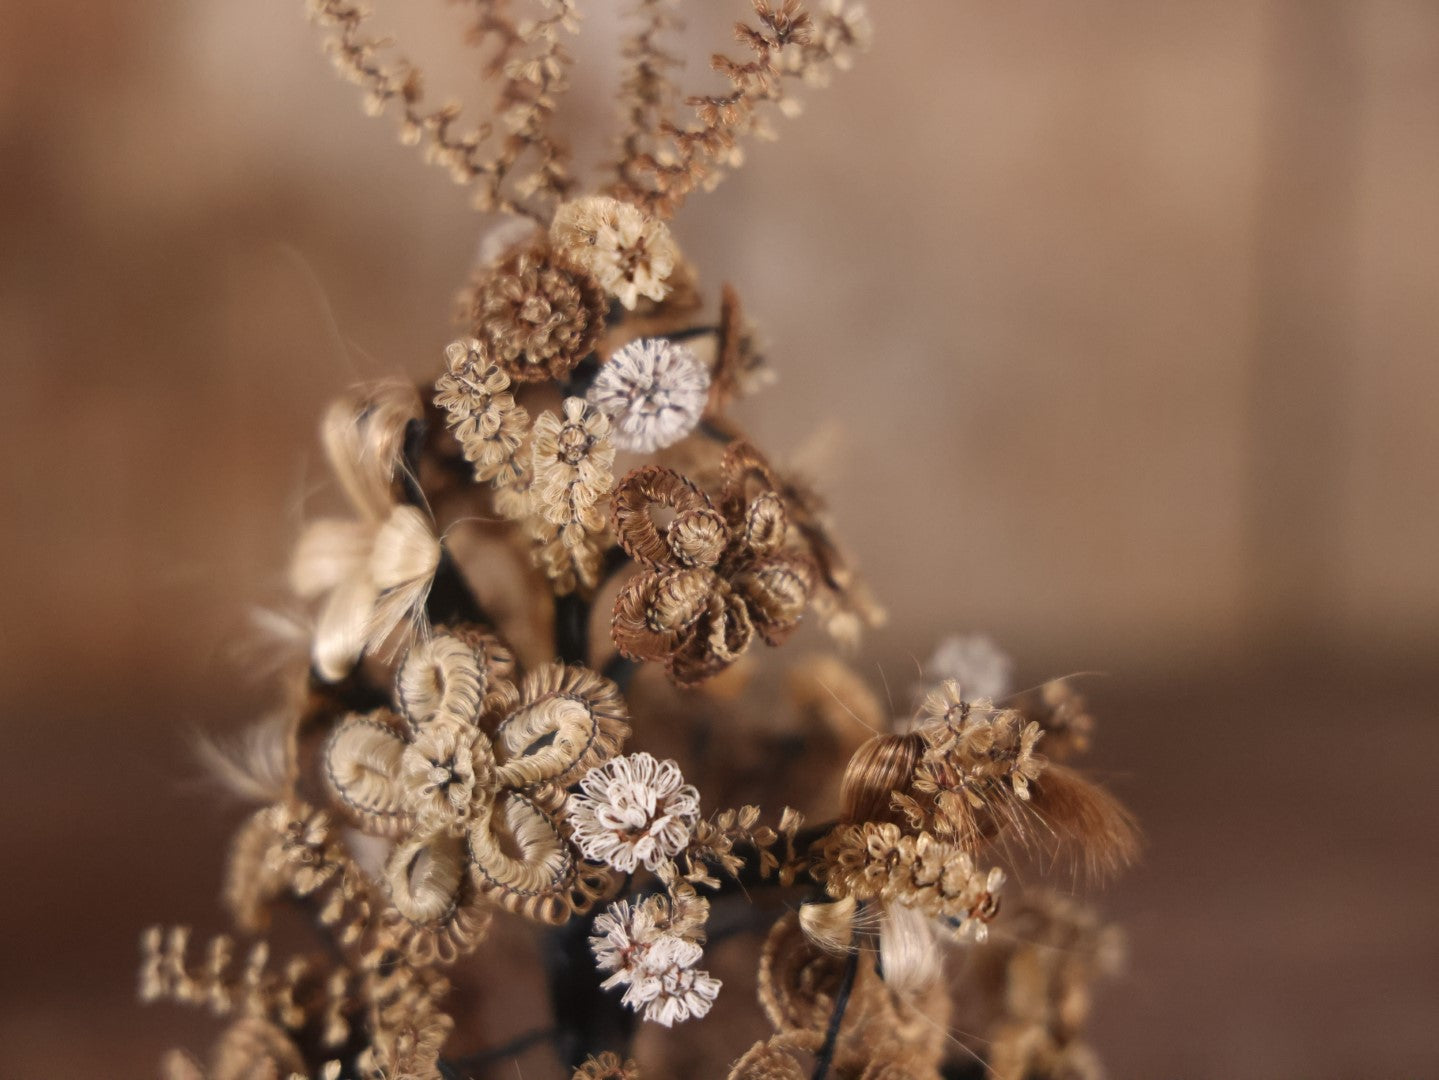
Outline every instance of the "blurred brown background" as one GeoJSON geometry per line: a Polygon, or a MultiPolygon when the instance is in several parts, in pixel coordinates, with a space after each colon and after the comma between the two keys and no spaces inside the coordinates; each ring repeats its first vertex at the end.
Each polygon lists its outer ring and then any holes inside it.
{"type": "MultiPolygon", "coordinates": [[[[731,279],[765,332],[782,381],[740,414],[781,458],[832,418],[838,449],[824,473],[839,520],[895,616],[860,663],[899,691],[942,633],[987,629],[1020,658],[1022,681],[1087,670],[1103,723],[1096,764],[1145,821],[1147,861],[1101,900],[1131,931],[1130,972],[1101,994],[1096,1040],[1115,1077],[1386,1077],[1439,1075],[1433,1025],[1439,952],[1435,694],[1439,553],[1439,6],[1429,0],[1035,3],[874,2],[875,48],[715,193],[693,200],[675,226],[711,293],[731,279]]],[[[5,0],[0,3],[0,427],[4,440],[3,854],[0,1075],[142,1077],[176,1040],[202,1045],[205,1019],[130,1003],[136,932],[150,920],[198,919],[211,928],[218,869],[234,809],[217,805],[187,751],[188,730],[238,725],[268,700],[255,660],[237,652],[249,605],[281,597],[286,550],[321,479],[311,432],[323,402],[360,376],[434,370],[481,226],[462,192],[358,110],[356,92],[333,77],[292,0],[5,0]]],[[[431,73],[432,94],[483,102],[446,5],[390,2],[379,13],[431,73]]],[[[583,161],[604,151],[618,4],[591,2],[569,113],[583,161]]],[[[695,0],[690,50],[695,59],[724,42],[741,0],[695,0]]],[[[698,61],[686,83],[710,85],[698,61]]]]}

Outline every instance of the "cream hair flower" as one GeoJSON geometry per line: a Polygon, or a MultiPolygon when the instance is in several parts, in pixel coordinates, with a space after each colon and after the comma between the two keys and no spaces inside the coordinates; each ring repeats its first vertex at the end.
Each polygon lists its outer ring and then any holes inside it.
{"type": "Polygon", "coordinates": [[[669,293],[669,278],[677,263],[677,250],[666,225],[634,205],[608,196],[594,195],[560,205],[551,224],[551,239],[558,251],[594,279],[628,309],[634,309],[640,296],[661,302],[669,293]]]}

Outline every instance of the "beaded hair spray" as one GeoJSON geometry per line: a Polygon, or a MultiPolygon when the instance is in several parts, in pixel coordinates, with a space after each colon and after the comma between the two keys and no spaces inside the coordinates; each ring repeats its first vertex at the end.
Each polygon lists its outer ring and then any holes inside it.
{"type": "Polygon", "coordinates": [[[462,305],[466,324],[433,383],[386,382],[353,390],[330,407],[320,434],[348,513],[310,523],[297,541],[290,582],[309,612],[305,645],[276,714],[209,758],[232,789],[259,805],[233,839],[222,896],[238,931],[195,946],[184,926],[144,934],[141,996],[205,1006],[226,1022],[205,1064],[177,1050],[163,1062],[168,1078],[454,1078],[515,1073],[615,1079],[666,1076],[932,1078],[980,1069],[997,1078],[1099,1075],[1082,1031],[1091,980],[1115,964],[1117,936],[1077,901],[1008,886],[1004,870],[1066,856],[1095,875],[1123,866],[1137,847],[1132,819],[1112,797],[1062,761],[1086,748],[1094,727],[1082,700],[1064,680],[1012,695],[1008,659],[984,638],[948,640],[926,670],[914,716],[894,720],[843,660],[819,654],[790,665],[784,689],[757,676],[757,655],[813,620],[843,652],[884,619],[810,485],[769,460],[731,416],[735,403],[764,386],[769,373],[733,288],[721,290],[716,318],[666,223],[690,196],[739,164],[741,141],[796,110],[793,84],[821,84],[868,39],[859,6],[759,0],[735,32],[743,55],[712,58],[725,91],[680,99],[664,38],[682,28],[672,0],[639,0],[625,47],[616,158],[602,183],[582,188],[553,125],[572,61],[563,41],[579,28],[574,0],[469,0],[470,35],[499,91],[491,120],[466,128],[457,107],[426,104],[419,70],[368,33],[365,12],[345,0],[311,0],[337,69],[363,89],[367,111],[399,115],[402,137],[474,191],[476,207],[511,218],[488,236],[462,305]],[[531,984],[544,989],[525,1011],[549,1018],[513,1036],[491,1024],[531,984]]]}

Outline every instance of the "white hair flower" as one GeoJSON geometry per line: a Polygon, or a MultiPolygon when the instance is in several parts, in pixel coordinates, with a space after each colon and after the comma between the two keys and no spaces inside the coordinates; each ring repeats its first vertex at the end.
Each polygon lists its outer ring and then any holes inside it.
{"type": "Polygon", "coordinates": [[[982,699],[998,700],[1010,694],[1014,661],[986,633],[951,634],[941,640],[924,666],[924,683],[915,688],[917,698],[927,694],[936,684],[946,680],[956,681],[960,686],[964,700],[971,701],[982,699]]]}
{"type": "Polygon", "coordinates": [[[664,897],[651,897],[635,906],[624,900],[611,904],[595,921],[590,942],[599,970],[612,973],[601,985],[603,989],[625,988],[621,1001],[627,1007],[666,1027],[689,1018],[700,1018],[707,1014],[721,987],[721,981],[694,966],[703,953],[700,945],[674,924],[670,903],[664,897]]]}
{"type": "Polygon", "coordinates": [[[687,847],[699,814],[699,796],[696,787],[687,785],[675,761],[660,761],[643,752],[615,759],[586,773],[581,782],[581,793],[569,799],[568,813],[574,840],[586,858],[624,872],[633,872],[640,863],[652,871],[687,847]]]}
{"type": "Polygon", "coordinates": [[[616,351],[600,370],[588,394],[589,402],[613,419],[615,444],[626,450],[648,452],[667,447],[691,432],[698,423],[708,398],[710,374],[691,349],[660,337],[636,340],[616,351]]]}
{"type": "Polygon", "coordinates": [[[702,1018],[708,1013],[721,988],[721,981],[702,969],[669,969],[660,978],[660,991],[645,1005],[644,1018],[668,1027],[677,1021],[702,1018]]]}

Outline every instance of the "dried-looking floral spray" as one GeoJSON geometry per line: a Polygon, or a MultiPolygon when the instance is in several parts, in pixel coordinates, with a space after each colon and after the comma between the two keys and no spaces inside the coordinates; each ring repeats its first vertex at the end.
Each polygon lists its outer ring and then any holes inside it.
{"type": "Polygon", "coordinates": [[[716,320],[667,220],[742,160],[742,140],[799,111],[794,85],[822,85],[869,37],[858,4],[751,0],[737,56],[715,55],[719,92],[681,95],[668,36],[682,28],[678,0],[639,0],[623,50],[616,157],[596,185],[576,178],[557,126],[581,10],[570,0],[473,0],[469,35],[496,96],[486,119],[463,125],[458,106],[427,104],[420,74],[349,0],[309,0],[338,70],[362,89],[366,111],[397,116],[401,136],[508,220],[487,235],[463,301],[464,328],[425,387],[392,380],[346,394],[324,418],[321,439],[346,509],[310,522],[297,542],[290,583],[314,618],[277,710],[214,760],[234,791],[258,804],[234,837],[222,892],[237,931],[198,942],[186,927],[152,928],[142,936],[141,997],[209,1007],[225,1024],[205,1062],[176,1050],[163,1062],[166,1076],[426,1080],[475,1075],[543,1041],[574,1080],[690,1075],[703,1065],[741,1080],[843,1076],[879,1080],[936,1076],[959,1044],[948,1025],[960,1004],[982,1005],[990,1075],[1095,1075],[1096,1061],[1080,1030],[1092,978],[1112,969],[1118,943],[1082,905],[1012,889],[1001,865],[1017,853],[1070,854],[1100,873],[1133,856],[1134,824],[1117,801],[1066,763],[1091,742],[1094,720],[1073,686],[1061,679],[1008,699],[1009,661],[977,640],[946,643],[930,666],[919,711],[890,721],[872,687],[834,655],[807,658],[792,669],[789,700],[759,701],[754,657],[815,621],[846,649],[884,620],[814,487],[771,463],[731,414],[770,374],[734,288],[723,287],[716,320]],[[720,994],[742,1009],[749,987],[725,990],[704,964],[712,914],[733,958],[747,948],[769,1036],[702,1061],[655,1034],[684,1023],[714,1025],[720,994]],[[513,1040],[498,1038],[472,1006],[544,980],[555,1015],[513,1040]],[[544,971],[518,979],[499,964],[491,932],[531,936],[544,971]],[[457,1009],[451,977],[470,991],[457,1009]]]}

